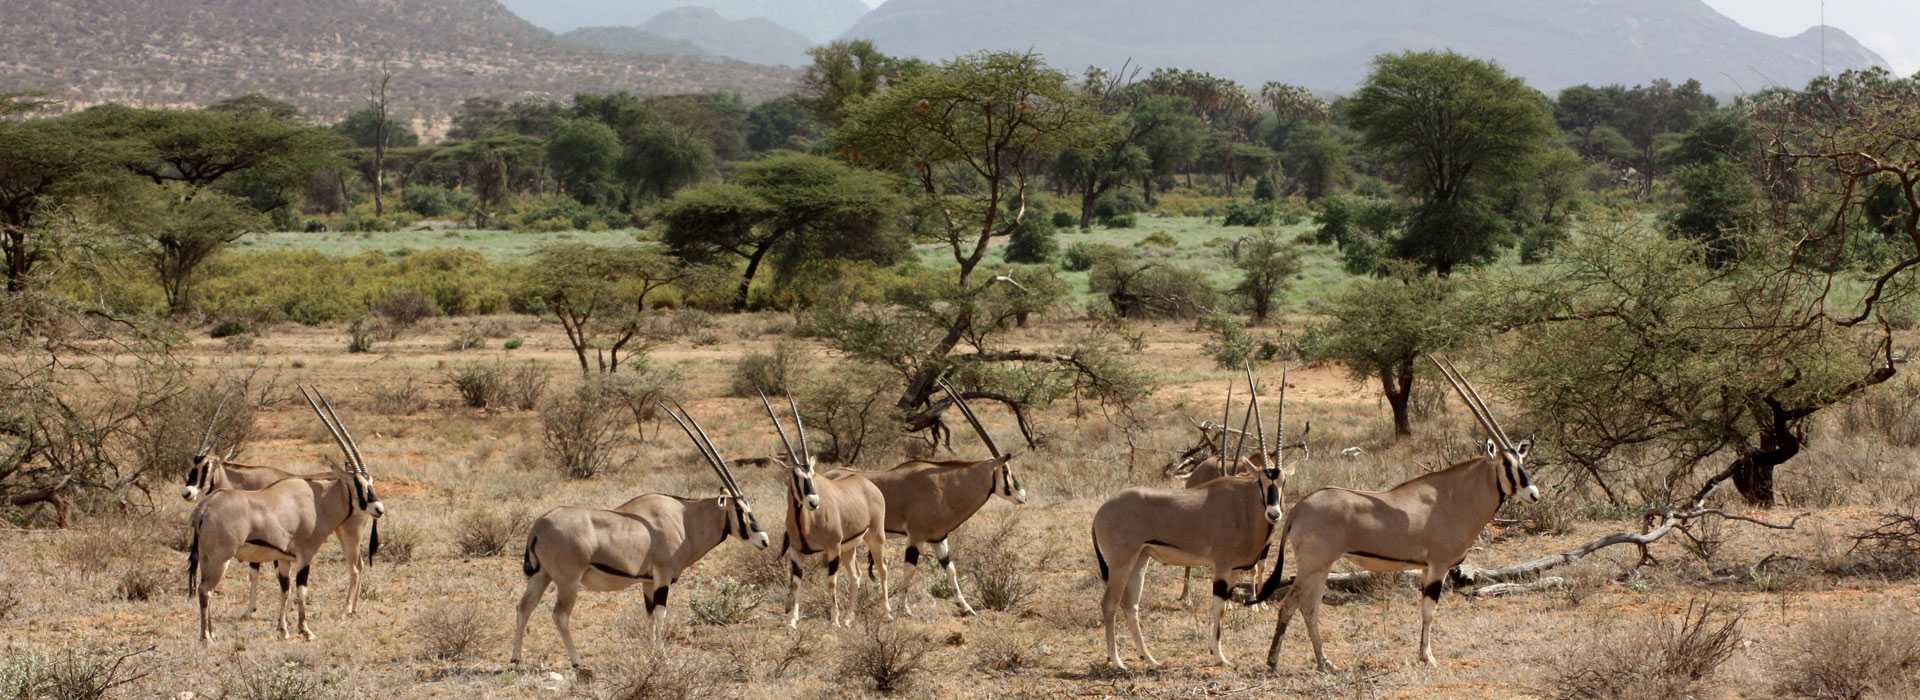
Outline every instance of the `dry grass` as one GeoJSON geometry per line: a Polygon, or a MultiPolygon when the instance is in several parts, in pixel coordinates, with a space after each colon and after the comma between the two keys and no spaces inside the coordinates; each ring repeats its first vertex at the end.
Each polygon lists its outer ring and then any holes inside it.
{"type": "Polygon", "coordinates": [[[473,603],[441,602],[435,604],[413,620],[411,627],[421,639],[420,656],[425,659],[443,662],[463,662],[491,645],[495,636],[488,621],[492,617],[473,603]]]}
{"type": "Polygon", "coordinates": [[[164,576],[157,566],[136,564],[126,570],[114,587],[112,594],[115,599],[136,602],[145,602],[159,597],[173,579],[164,576]]]}
{"type": "Polygon", "coordinates": [[[839,663],[839,670],[842,677],[882,694],[892,694],[908,691],[925,668],[928,656],[936,646],[932,638],[909,623],[877,623],[868,615],[861,630],[844,633],[842,641],[843,655],[839,663]]]}
{"type": "Polygon", "coordinates": [[[420,530],[401,519],[394,522],[380,524],[381,547],[377,555],[382,562],[397,565],[405,565],[413,561],[422,545],[423,536],[420,530]]]}
{"type": "Polygon", "coordinates": [[[1784,696],[1842,700],[1909,697],[1920,691],[1920,623],[1909,610],[1891,606],[1879,609],[1841,611],[1822,616],[1801,627],[1786,656],[1775,663],[1776,689],[1784,696]]]}
{"type": "Polygon", "coordinates": [[[594,696],[607,700],[674,700],[706,696],[721,678],[717,668],[704,653],[657,649],[642,652],[638,657],[617,662],[608,679],[594,696]]]}
{"type": "Polygon", "coordinates": [[[1709,684],[1712,674],[1734,654],[1740,646],[1742,613],[1711,601],[1701,604],[1689,603],[1686,612],[1676,620],[1659,620],[1639,629],[1618,630],[1583,644],[1555,659],[1551,686],[1541,692],[1557,698],[1603,700],[1636,700],[1642,698],[1676,698],[1694,696],[1709,684]]]}
{"type": "Polygon", "coordinates": [[[320,673],[296,663],[267,664],[242,663],[222,680],[220,697],[224,700],[317,700],[344,696],[337,677],[320,673]]]}
{"type": "Polygon", "coordinates": [[[532,521],[523,513],[507,514],[498,509],[490,508],[477,508],[468,511],[456,525],[454,536],[457,549],[461,555],[471,557],[498,557],[522,541],[532,521]]]}
{"type": "Polygon", "coordinates": [[[107,650],[65,651],[58,655],[27,654],[10,652],[0,660],[0,697],[22,700],[95,700],[126,695],[126,687],[135,684],[152,672],[141,657],[154,650],[148,648],[133,651],[107,650]]]}
{"type": "Polygon", "coordinates": [[[729,577],[722,577],[694,592],[689,601],[688,608],[696,625],[727,626],[746,622],[752,619],[767,599],[760,587],[729,577]]]}
{"type": "Polygon", "coordinates": [[[1031,548],[1021,517],[1016,515],[1008,518],[981,538],[967,538],[965,558],[961,560],[962,568],[973,583],[970,589],[975,597],[974,601],[982,610],[1016,611],[1028,604],[1041,588],[1033,572],[1047,568],[1051,558],[1048,553],[1035,557],[1023,557],[1022,551],[1031,548]]]}

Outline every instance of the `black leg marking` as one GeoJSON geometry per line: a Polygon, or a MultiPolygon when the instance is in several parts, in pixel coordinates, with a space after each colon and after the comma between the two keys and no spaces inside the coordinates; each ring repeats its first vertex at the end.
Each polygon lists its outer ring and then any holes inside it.
{"type": "Polygon", "coordinates": [[[286,576],[279,576],[277,578],[280,589],[284,596],[289,591],[290,585],[290,579],[286,576]]]}
{"type": "Polygon", "coordinates": [[[1215,578],[1212,583],[1212,592],[1215,597],[1224,600],[1229,600],[1231,593],[1231,587],[1226,580],[1215,578]]]}
{"type": "Polygon", "coordinates": [[[663,585],[655,589],[651,598],[648,602],[649,611],[657,607],[665,607],[668,598],[669,586],[663,585]]]}
{"type": "Polygon", "coordinates": [[[790,572],[791,577],[795,579],[803,579],[803,573],[801,568],[797,562],[789,560],[790,572]]]}
{"type": "Polygon", "coordinates": [[[951,555],[950,554],[939,557],[939,563],[942,568],[951,567],[953,562],[951,555]]]}
{"type": "Polygon", "coordinates": [[[261,571],[261,564],[257,562],[249,563],[250,568],[255,572],[261,571]]]}
{"type": "Polygon", "coordinates": [[[306,588],[309,584],[310,565],[301,568],[296,575],[296,585],[306,588]]]}
{"type": "Polygon", "coordinates": [[[836,575],[840,565],[840,560],[836,558],[828,560],[827,565],[827,572],[830,577],[836,575]]]}
{"type": "Polygon", "coordinates": [[[1424,596],[1433,601],[1438,602],[1441,596],[1442,588],[1442,582],[1438,581],[1434,581],[1425,585],[1422,591],[1424,596]]]}
{"type": "Polygon", "coordinates": [[[905,561],[910,566],[917,566],[920,556],[920,552],[917,546],[913,545],[909,545],[906,549],[905,554],[905,561]]]}

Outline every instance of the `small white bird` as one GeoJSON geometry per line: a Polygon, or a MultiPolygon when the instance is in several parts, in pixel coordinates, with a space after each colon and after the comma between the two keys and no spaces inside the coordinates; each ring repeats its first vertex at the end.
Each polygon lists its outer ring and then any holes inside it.
{"type": "Polygon", "coordinates": [[[1009,284],[1026,294],[1029,290],[1013,278],[1005,274],[993,276],[988,283],[1004,283],[1009,284]]]}
{"type": "Polygon", "coordinates": [[[1341,451],[1342,456],[1350,459],[1357,458],[1363,454],[1363,448],[1356,446],[1350,446],[1341,451]]]}

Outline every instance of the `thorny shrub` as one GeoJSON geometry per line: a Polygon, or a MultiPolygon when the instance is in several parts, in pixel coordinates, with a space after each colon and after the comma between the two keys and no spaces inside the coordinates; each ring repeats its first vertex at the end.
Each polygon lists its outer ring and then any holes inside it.
{"type": "Polygon", "coordinates": [[[1691,602],[1677,621],[1659,620],[1639,629],[1619,630],[1592,639],[1574,651],[1554,657],[1551,683],[1544,693],[1557,698],[1602,700],[1697,696],[1708,684],[1713,673],[1735,653],[1741,642],[1742,612],[1709,600],[1705,603],[1691,602]]]}

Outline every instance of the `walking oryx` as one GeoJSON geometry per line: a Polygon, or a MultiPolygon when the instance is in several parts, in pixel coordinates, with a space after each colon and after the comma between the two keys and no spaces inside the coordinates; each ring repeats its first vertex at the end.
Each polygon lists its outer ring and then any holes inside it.
{"type": "MultiPolygon", "coordinates": [[[[217,424],[220,412],[218,408],[201,447],[194,455],[181,494],[189,503],[202,495],[208,495],[221,490],[259,490],[288,478],[329,479],[335,475],[331,472],[298,474],[271,467],[239,464],[230,461],[233,456],[232,450],[224,457],[210,455],[213,424],[217,424]]],[[[347,612],[349,616],[356,614],[361,588],[362,561],[357,548],[361,531],[371,526],[372,534],[365,564],[370,566],[379,546],[377,521],[364,512],[355,510],[334,532],[348,567],[347,612]]],[[[257,610],[257,587],[261,567],[259,562],[249,562],[248,605],[246,616],[250,617],[257,610]]]]}
{"type": "MultiPolygon", "coordinates": [[[[784,447],[789,469],[786,527],[781,552],[789,564],[788,628],[796,628],[800,615],[798,589],[802,576],[801,557],[818,554],[826,563],[832,625],[842,626],[838,593],[838,572],[852,544],[864,538],[872,566],[878,570],[869,572],[881,589],[886,618],[893,619],[887,583],[888,571],[884,556],[886,503],[880,489],[859,473],[841,468],[820,475],[816,471],[816,462],[809,449],[800,412],[790,396],[788,400],[796,425],[799,449],[789,440],[764,392],[760,397],[784,447]]],[[[858,567],[849,567],[856,589],[861,585],[858,567]]]]}
{"type": "Polygon", "coordinates": [[[274,562],[281,590],[279,629],[283,638],[287,638],[287,612],[290,583],[298,586],[299,630],[307,640],[314,636],[306,621],[310,564],[321,546],[351,517],[363,511],[378,519],[386,509],[374,492],[372,479],[353,439],[323,394],[318,400],[303,387],[300,392],[327,427],[346,457],[342,468],[325,478],[288,478],[254,491],[231,489],[214,492],[194,511],[188,568],[189,588],[198,594],[201,644],[212,639],[208,597],[218,586],[229,561],[274,562]]]}
{"type": "Polygon", "coordinates": [[[1381,493],[1327,487],[1308,495],[1295,505],[1282,528],[1281,547],[1273,573],[1260,590],[1259,599],[1264,601],[1283,585],[1293,584],[1281,605],[1267,663],[1276,668],[1283,638],[1295,609],[1299,610],[1307,625],[1317,669],[1332,670],[1323,652],[1317,614],[1331,566],[1342,557],[1369,571],[1384,572],[1424,569],[1420,659],[1434,666],[1430,634],[1434,611],[1442,590],[1442,579],[1462,558],[1507,498],[1523,493],[1536,502],[1540,495],[1524,467],[1532,441],[1512,442],[1498,425],[1482,398],[1447,360],[1431,357],[1490,436],[1486,454],[1416,478],[1381,493]],[[1296,578],[1282,581],[1282,567],[1289,542],[1296,552],[1296,578]]]}
{"type": "Polygon", "coordinates": [[[570,616],[580,590],[617,591],[642,583],[651,643],[658,645],[660,620],[665,615],[669,589],[679,575],[730,536],[753,543],[756,548],[766,549],[769,542],[716,446],[684,408],[665,412],[682,428],[720,479],[725,494],[716,498],[691,499],[659,494],[644,494],[610,510],[562,506],[547,512],[532,524],[521,565],[528,582],[519,603],[510,661],[520,663],[524,634],[529,618],[550,585],[557,589],[552,618],[574,668],[583,668],[570,632],[570,616]]]}
{"type": "Polygon", "coordinates": [[[948,535],[972,517],[994,495],[1018,504],[1025,503],[1025,491],[1009,466],[1013,454],[1003,453],[964,400],[942,380],[940,384],[992,453],[992,459],[977,461],[908,461],[886,471],[860,473],[880,489],[885,501],[885,533],[907,536],[905,559],[907,566],[902,608],[911,615],[922,542],[931,546],[940,566],[946,570],[956,600],[966,615],[977,614],[961,594],[957,572],[948,543],[948,535]]]}
{"type": "MultiPolygon", "coordinates": [[[[1223,665],[1229,664],[1221,646],[1224,607],[1231,593],[1230,581],[1263,561],[1274,524],[1281,520],[1281,486],[1290,474],[1276,457],[1255,466],[1250,475],[1219,478],[1191,489],[1134,487],[1107,500],[1094,515],[1092,532],[1099,572],[1106,585],[1102,606],[1109,664],[1124,669],[1118,654],[1115,617],[1124,605],[1140,655],[1149,665],[1159,665],[1146,647],[1140,625],[1138,607],[1148,558],[1173,566],[1211,566],[1213,573],[1214,658],[1223,665]]],[[[1249,369],[1248,378],[1253,397],[1256,429],[1261,433],[1261,454],[1265,454],[1265,436],[1257,417],[1258,392],[1249,369]]]]}

